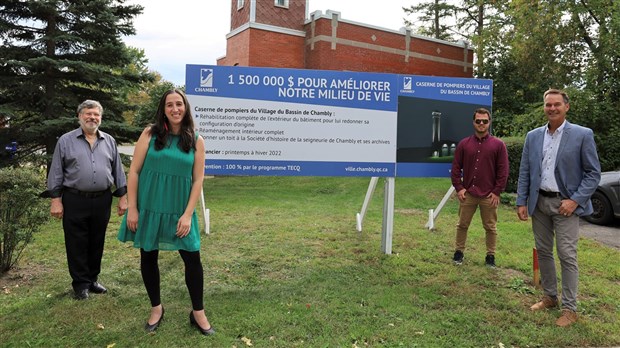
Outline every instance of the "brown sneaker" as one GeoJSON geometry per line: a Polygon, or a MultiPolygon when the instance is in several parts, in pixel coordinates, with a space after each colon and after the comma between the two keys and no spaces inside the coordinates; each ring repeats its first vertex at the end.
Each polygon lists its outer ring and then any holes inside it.
{"type": "Polygon", "coordinates": [[[556,325],[562,327],[566,327],[571,325],[576,322],[578,318],[577,313],[571,310],[567,309],[562,309],[561,314],[561,315],[557,321],[556,320],[556,325]]]}
{"type": "Polygon", "coordinates": [[[535,304],[530,307],[530,310],[535,311],[550,308],[557,307],[558,303],[557,299],[555,299],[547,295],[545,295],[540,302],[535,303],[535,304]]]}

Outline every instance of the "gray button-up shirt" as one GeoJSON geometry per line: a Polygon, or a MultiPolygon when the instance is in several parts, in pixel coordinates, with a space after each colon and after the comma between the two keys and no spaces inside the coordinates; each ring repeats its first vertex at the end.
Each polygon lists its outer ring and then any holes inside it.
{"type": "Polygon", "coordinates": [[[98,130],[98,137],[93,148],[85,137],[81,128],[78,128],[61,136],[58,141],[54,152],[50,171],[48,176],[47,185],[49,196],[53,198],[61,197],[63,186],[87,192],[103,191],[115,186],[117,191],[113,194],[120,197],[126,193],[126,179],[115,139],[107,133],[98,130]]]}
{"type": "Polygon", "coordinates": [[[543,144],[543,154],[541,180],[540,189],[552,192],[559,192],[558,185],[555,176],[555,170],[559,146],[562,138],[564,126],[566,122],[563,122],[561,126],[557,128],[553,134],[550,134],[548,127],[545,132],[543,144]]]}

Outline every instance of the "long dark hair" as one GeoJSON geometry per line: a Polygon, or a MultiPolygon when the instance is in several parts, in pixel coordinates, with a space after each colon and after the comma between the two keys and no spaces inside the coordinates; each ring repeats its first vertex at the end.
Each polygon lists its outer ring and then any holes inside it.
{"type": "Polygon", "coordinates": [[[196,142],[193,119],[190,106],[186,96],[180,89],[171,89],[164,93],[160,100],[156,114],[156,121],[151,127],[151,136],[155,136],[155,149],[160,150],[168,145],[168,138],[170,125],[165,115],[165,105],[167,96],[174,93],[179,94],[182,98],[185,105],[185,112],[181,124],[181,128],[179,134],[180,137],[178,145],[184,152],[189,153],[190,149],[196,149],[196,142]]]}

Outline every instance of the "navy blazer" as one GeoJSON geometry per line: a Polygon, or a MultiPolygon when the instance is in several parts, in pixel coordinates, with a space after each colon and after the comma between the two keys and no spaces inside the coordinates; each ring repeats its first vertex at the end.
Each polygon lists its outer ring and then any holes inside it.
{"type": "MultiPolygon", "coordinates": [[[[601,170],[592,130],[566,121],[557,155],[554,173],[561,195],[576,202],[578,206],[573,213],[579,216],[586,216],[591,214],[593,210],[590,198],[595,191],[599,183],[601,170]]],[[[543,144],[547,125],[529,131],[526,137],[522,154],[519,173],[516,206],[523,206],[527,204],[529,216],[533,215],[538,199],[538,191],[541,185],[543,144]]]]}

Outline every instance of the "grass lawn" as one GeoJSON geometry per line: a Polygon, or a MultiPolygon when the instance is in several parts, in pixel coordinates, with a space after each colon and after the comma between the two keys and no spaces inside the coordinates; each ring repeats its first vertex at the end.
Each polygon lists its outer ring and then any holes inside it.
{"type": "Polygon", "coordinates": [[[114,216],[109,226],[100,281],[110,289],[107,295],[92,295],[88,301],[73,301],[60,220],[47,223],[26,250],[18,268],[0,279],[0,346],[7,347],[279,347],[603,347],[620,345],[620,251],[583,238],[579,243],[580,278],[578,323],[566,329],[554,326],[559,310],[530,313],[529,308],[542,294],[531,285],[533,240],[530,222],[518,221],[514,207],[502,206],[499,211],[497,269],[484,267],[484,234],[478,216],[471,225],[463,266],[451,264],[458,204],[452,197],[438,218],[433,233],[424,228],[430,207],[434,209],[450,186],[449,179],[409,178],[396,180],[393,255],[381,254],[381,232],[383,197],[383,179],[378,186],[361,233],[355,230],[355,214],[360,210],[370,178],[248,177],[218,177],[204,181],[206,201],[211,213],[211,235],[203,235],[201,252],[205,271],[205,309],[218,334],[204,338],[187,322],[190,306],[180,256],[174,252],[160,252],[162,299],[167,314],[156,334],[148,335],[143,329],[150,307],[139,272],[139,251],[116,240],[120,218],[114,216]]]}

